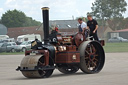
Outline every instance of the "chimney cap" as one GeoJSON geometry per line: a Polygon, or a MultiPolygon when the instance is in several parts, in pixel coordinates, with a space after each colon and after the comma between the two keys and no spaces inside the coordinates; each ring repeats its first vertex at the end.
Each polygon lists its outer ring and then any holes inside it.
{"type": "Polygon", "coordinates": [[[40,9],[45,10],[49,10],[49,7],[43,7],[40,9]]]}

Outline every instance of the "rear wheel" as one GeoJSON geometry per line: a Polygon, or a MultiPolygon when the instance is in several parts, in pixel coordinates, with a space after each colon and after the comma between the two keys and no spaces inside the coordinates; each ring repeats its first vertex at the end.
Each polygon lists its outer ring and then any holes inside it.
{"type": "Polygon", "coordinates": [[[85,41],[87,42],[83,42],[80,46],[79,48],[81,60],[80,58],[80,69],[85,73],[91,74],[100,72],[102,69],[104,65],[105,59],[105,54],[103,49],[101,45],[96,41],[85,41]]]}
{"type": "Polygon", "coordinates": [[[58,70],[62,73],[67,74],[71,74],[75,73],[80,69],[77,67],[73,66],[71,67],[59,67],[58,70]]]}

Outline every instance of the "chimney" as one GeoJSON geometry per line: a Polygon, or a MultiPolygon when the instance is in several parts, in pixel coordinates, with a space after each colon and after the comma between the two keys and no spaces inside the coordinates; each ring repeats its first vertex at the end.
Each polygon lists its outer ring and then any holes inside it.
{"type": "Polygon", "coordinates": [[[44,7],[42,8],[43,18],[43,23],[44,37],[44,43],[46,46],[49,42],[49,8],[48,7],[44,7]]]}

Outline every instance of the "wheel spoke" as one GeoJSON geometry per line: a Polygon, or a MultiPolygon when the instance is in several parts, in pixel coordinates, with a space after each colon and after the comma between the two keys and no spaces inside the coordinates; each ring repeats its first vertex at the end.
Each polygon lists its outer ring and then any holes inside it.
{"type": "Polygon", "coordinates": [[[90,47],[90,53],[93,53],[91,46],[90,47]]]}
{"type": "Polygon", "coordinates": [[[93,62],[92,60],[92,64],[96,67],[97,66],[96,62],[93,62]]]}
{"type": "Polygon", "coordinates": [[[42,66],[46,65],[40,61],[38,61],[41,66],[42,66]]]}
{"type": "Polygon", "coordinates": [[[94,56],[100,56],[98,54],[94,54],[94,56]]]}
{"type": "Polygon", "coordinates": [[[94,58],[94,60],[98,62],[98,59],[94,58]]]}
{"type": "Polygon", "coordinates": [[[91,45],[93,53],[95,54],[96,52],[96,50],[94,46],[92,45],[91,45]]]}
{"type": "Polygon", "coordinates": [[[85,51],[89,56],[89,53],[86,49],[85,51]]]}
{"type": "Polygon", "coordinates": [[[89,60],[87,66],[89,69],[90,65],[90,61],[89,60]]]}
{"type": "Polygon", "coordinates": [[[85,60],[89,59],[89,57],[85,57],[85,60]]]}

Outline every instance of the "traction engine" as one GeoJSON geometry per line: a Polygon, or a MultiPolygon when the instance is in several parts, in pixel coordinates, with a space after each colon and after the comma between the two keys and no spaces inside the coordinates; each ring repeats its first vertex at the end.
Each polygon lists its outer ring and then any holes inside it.
{"type": "Polygon", "coordinates": [[[16,70],[21,72],[25,77],[30,78],[45,78],[50,77],[55,69],[56,68],[61,72],[65,74],[69,74],[76,73],[79,69],[83,72],[88,74],[92,74],[97,73],[101,71],[104,65],[105,59],[105,55],[104,50],[102,46],[104,45],[104,41],[103,40],[99,42],[95,41],[92,41],[88,39],[85,39],[84,35],[80,33],[79,33],[72,35],[63,35],[58,33],[54,35],[50,35],[49,32],[49,8],[45,7],[43,9],[42,7],[43,17],[43,21],[44,39],[44,44],[36,39],[37,40],[33,41],[31,45],[32,48],[33,49],[25,52],[25,56],[22,60],[20,65],[16,70]]]}

